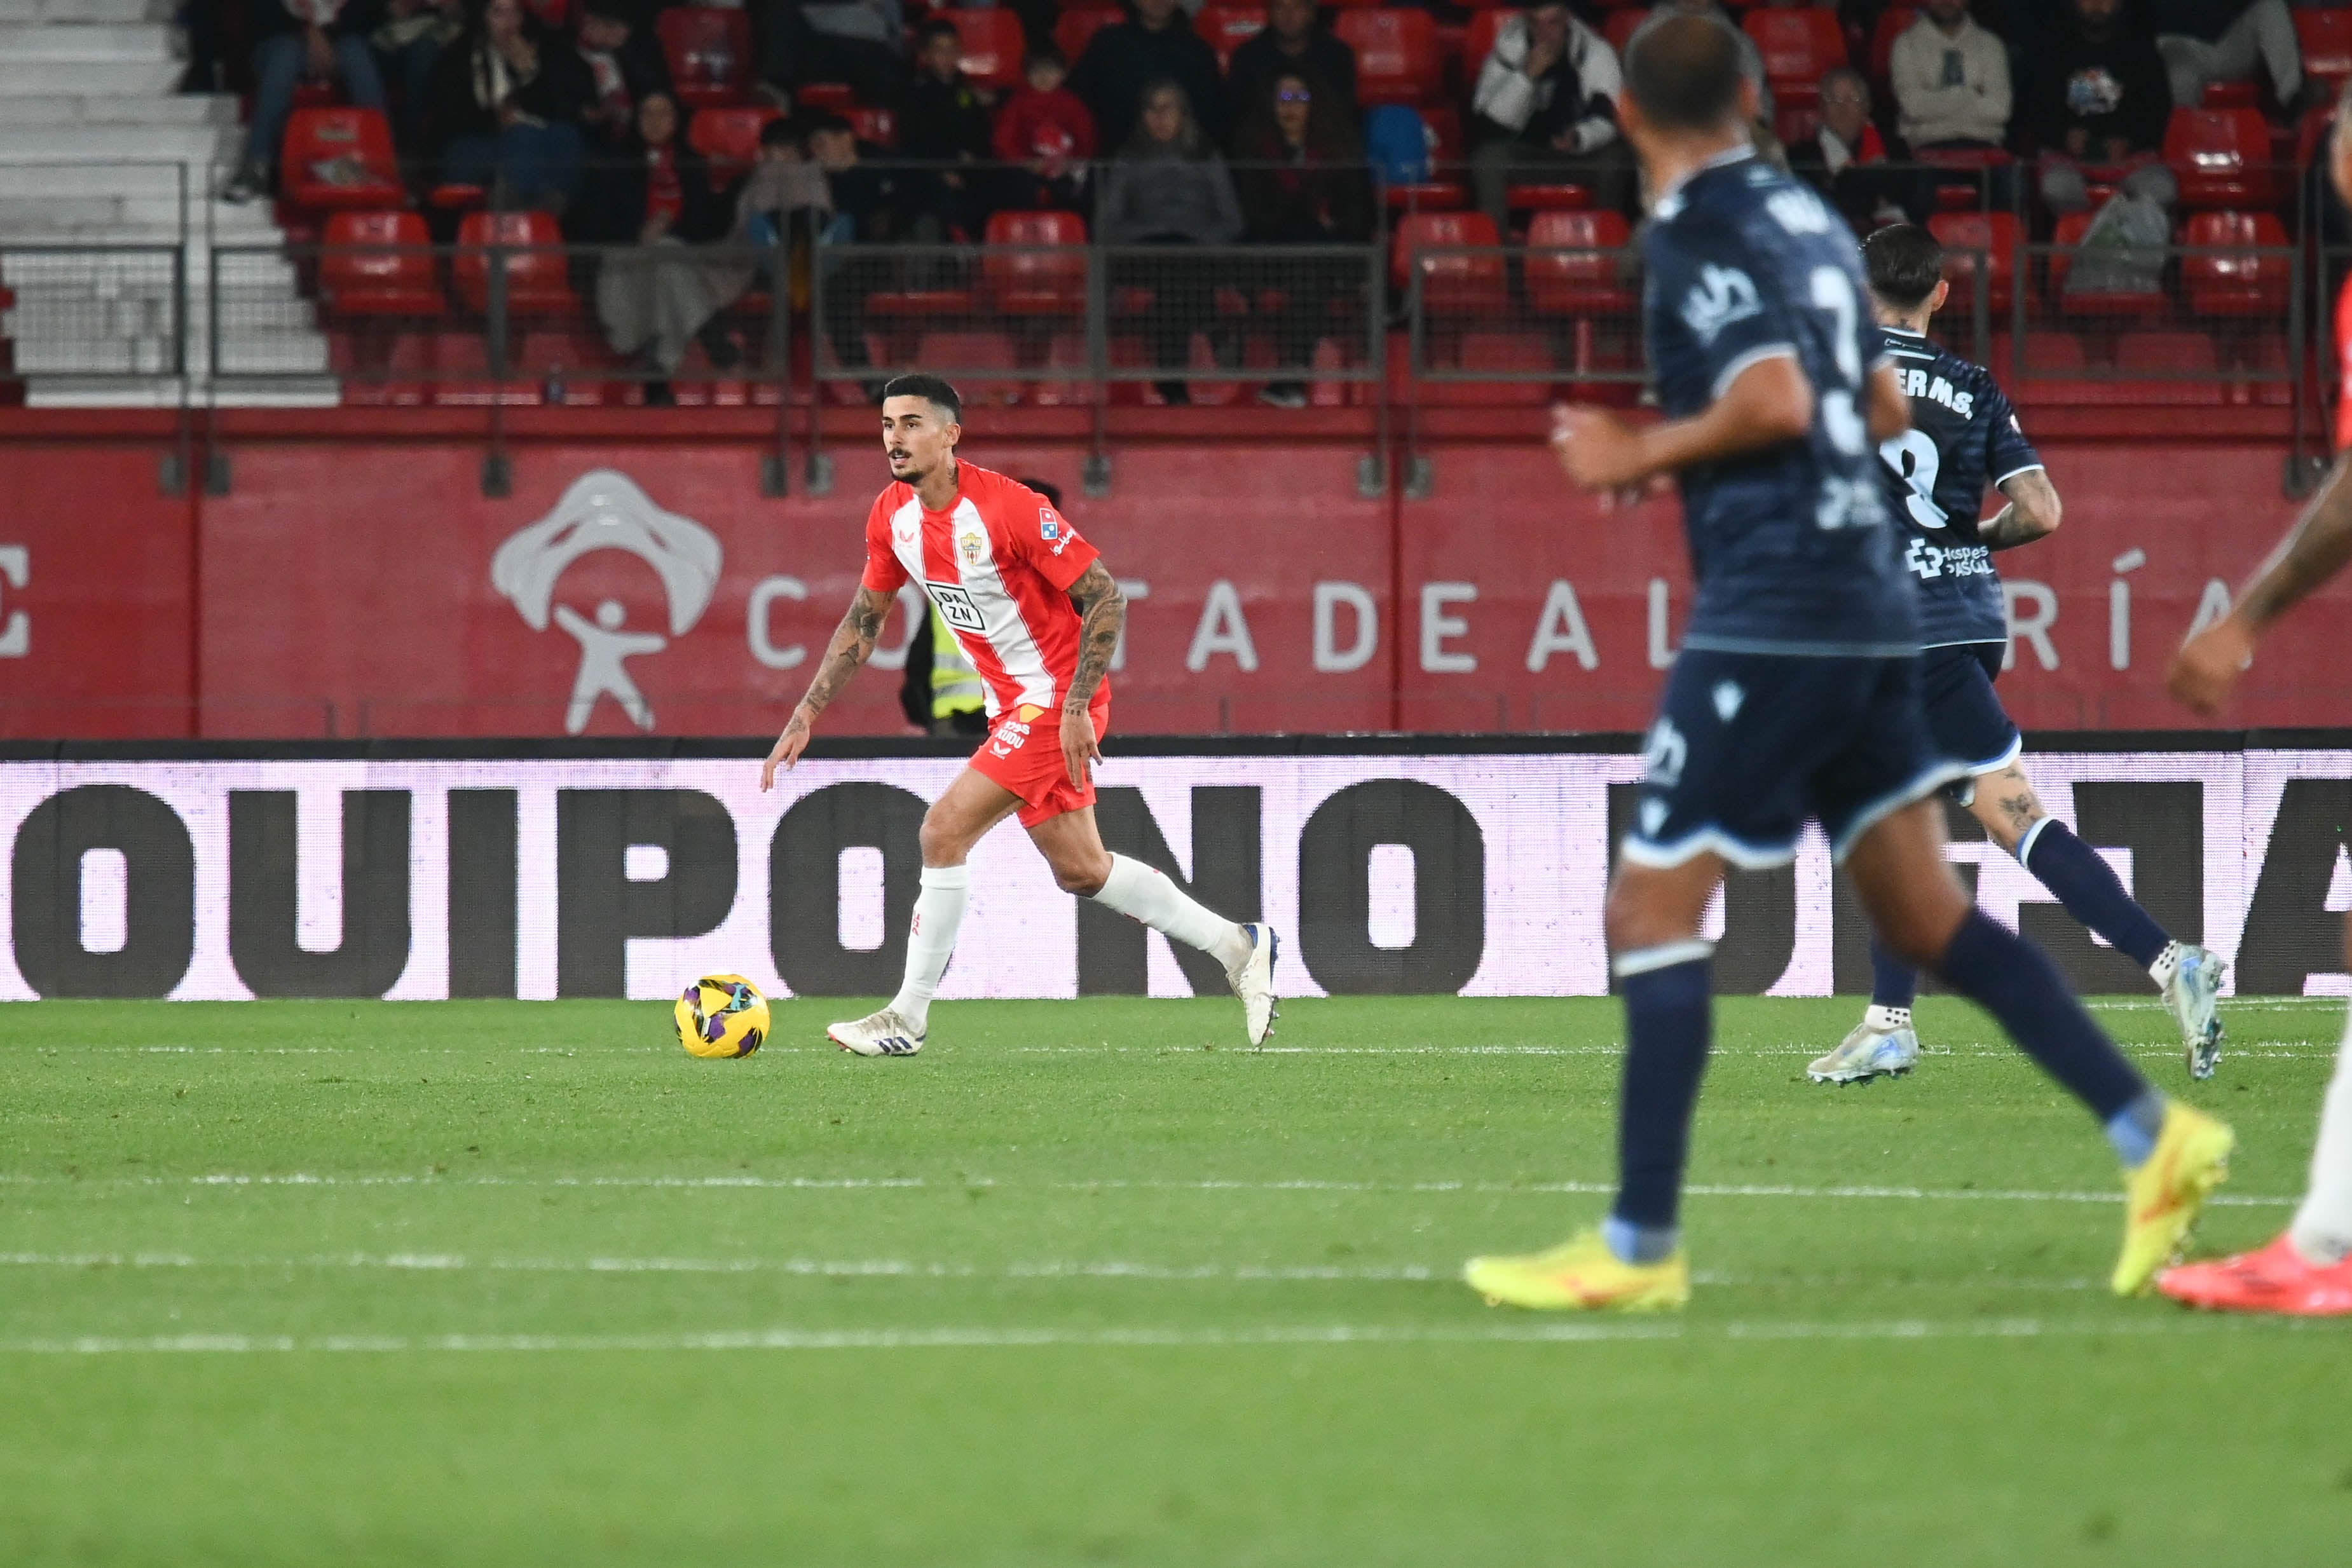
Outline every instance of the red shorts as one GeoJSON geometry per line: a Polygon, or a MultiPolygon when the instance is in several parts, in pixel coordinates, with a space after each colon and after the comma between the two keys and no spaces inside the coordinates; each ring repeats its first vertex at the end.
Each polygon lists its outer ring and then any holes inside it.
{"type": "MultiPolygon", "coordinates": [[[[973,754],[970,766],[1023,800],[1018,815],[1022,827],[1030,828],[1055,816],[1092,806],[1097,800],[1090,768],[1083,785],[1071,784],[1059,737],[1060,709],[1039,709],[1026,705],[999,714],[987,741],[973,754]]],[[[1089,710],[1098,738],[1107,733],[1108,692],[1098,693],[1089,710]]]]}

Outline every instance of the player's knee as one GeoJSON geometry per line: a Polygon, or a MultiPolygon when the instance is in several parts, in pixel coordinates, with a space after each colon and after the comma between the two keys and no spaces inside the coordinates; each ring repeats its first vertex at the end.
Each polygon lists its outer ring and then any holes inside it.
{"type": "Polygon", "coordinates": [[[1971,906],[1956,884],[1950,888],[1923,887],[1888,909],[1874,912],[1873,920],[1882,943],[1914,966],[1926,967],[1937,963],[1971,906]]]}
{"type": "Polygon", "coordinates": [[[1099,893],[1107,882],[1111,869],[1111,859],[1108,852],[1097,852],[1092,853],[1069,853],[1055,857],[1051,863],[1057,883],[1063,891],[1083,897],[1091,897],[1099,893]]]}
{"type": "Polygon", "coordinates": [[[1685,922],[1638,886],[1621,879],[1612,883],[1604,906],[1604,934],[1610,952],[1624,954],[1685,939],[1694,934],[1685,922]]]}
{"type": "Polygon", "coordinates": [[[940,867],[961,863],[970,849],[961,831],[943,815],[936,802],[926,813],[919,832],[919,845],[925,866],[940,867]]]}

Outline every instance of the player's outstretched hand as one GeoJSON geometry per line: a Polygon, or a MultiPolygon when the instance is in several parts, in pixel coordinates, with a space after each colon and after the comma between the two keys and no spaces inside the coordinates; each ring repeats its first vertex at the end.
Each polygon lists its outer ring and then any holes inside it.
{"type": "Polygon", "coordinates": [[[1560,404],[1553,407],[1549,443],[1568,476],[1576,484],[1589,489],[1615,492],[1630,488],[1651,477],[1637,433],[1614,413],[1598,408],[1560,404]]]}
{"type": "Polygon", "coordinates": [[[779,767],[788,771],[795,766],[811,736],[811,726],[803,709],[796,708],[763,764],[760,787],[763,793],[772,789],[779,767]]]}
{"type": "Polygon", "coordinates": [[[1090,715],[1085,706],[1064,707],[1059,727],[1060,738],[1069,779],[1074,787],[1084,787],[1090,765],[1101,759],[1097,735],[1090,715]]]}
{"type": "Polygon", "coordinates": [[[2168,685],[2174,697],[2197,713],[2210,716],[2220,709],[2254,654],[2254,641],[2252,632],[2236,616],[2226,616],[2188,640],[2174,657],[2168,674],[2168,685]]]}

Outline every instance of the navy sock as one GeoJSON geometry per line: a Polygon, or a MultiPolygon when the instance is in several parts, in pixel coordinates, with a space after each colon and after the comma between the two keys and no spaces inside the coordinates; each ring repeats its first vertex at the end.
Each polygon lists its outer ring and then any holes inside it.
{"type": "Polygon", "coordinates": [[[2170,938],[2134,900],[2106,862],[2056,819],[2042,819],[2027,834],[2020,862],[2053,892],[2072,916],[2145,969],[2156,961],[2170,938]]]}
{"type": "Polygon", "coordinates": [[[1972,908],[1935,967],[1948,984],[1990,1011],[2025,1052],[2083,1102],[2104,1124],[2151,1091],[2147,1083],[2084,1010],[2047,956],[2038,947],[1972,908]]]}
{"type": "MultiPolygon", "coordinates": [[[[1711,953],[1702,943],[1654,950],[1664,957],[1686,946],[1695,956],[1620,977],[1629,1033],[1620,1099],[1620,1190],[1611,1218],[1644,1231],[1671,1233],[1675,1225],[1690,1124],[1711,1041],[1711,953]]],[[[1643,954],[1622,960],[1639,964],[1643,954]]]]}
{"type": "Polygon", "coordinates": [[[1872,999],[1874,1005],[1889,1009],[1908,1009],[1914,1005],[1917,986],[1917,970],[1914,966],[1887,948],[1874,931],[1871,940],[1870,953],[1874,977],[1872,999]]]}

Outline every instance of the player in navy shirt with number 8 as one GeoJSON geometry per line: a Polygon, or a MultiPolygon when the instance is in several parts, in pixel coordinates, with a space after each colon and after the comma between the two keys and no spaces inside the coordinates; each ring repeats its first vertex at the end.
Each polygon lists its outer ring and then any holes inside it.
{"type": "Polygon", "coordinates": [[[1713,17],[1660,11],[1630,42],[1618,116],[1654,193],[1644,303],[1651,358],[1665,420],[1637,428],[1603,409],[1559,410],[1552,443],[1572,481],[1607,494],[1679,476],[1697,601],[1646,749],[1646,774],[1608,895],[1604,922],[1629,1032],[1620,1107],[1620,1187],[1604,1225],[1542,1253],[1472,1260],[1465,1278],[1492,1302],[1534,1308],[1641,1310],[1680,1307],[1689,1291],[1677,1215],[1690,1123],[1711,1039],[1711,950],[1702,921],[1727,868],[1785,864],[1808,818],[1819,821],[1889,946],[1977,1001],[2097,1116],[2128,1170],[2126,1239],[2111,1284],[2136,1294],[2179,1246],[2227,1160],[2229,1129],[2157,1093],[2091,1020],[2042,952],[1979,912],[1947,862],[1939,786],[1964,775],[1929,739],[1917,692],[1917,616],[1887,516],[1876,446],[1908,428],[1909,410],[1870,316],[1853,235],[1812,192],[1754,155],[1748,131],[1758,108],[1738,35],[1713,17]]]}
{"type": "MultiPolygon", "coordinates": [[[[1916,590],[1921,621],[1921,692],[1928,729],[1941,754],[1964,765],[1969,777],[1952,791],[1995,841],[2054,893],[2070,914],[2148,972],[2180,1026],[2191,1076],[2210,1077],[2218,1061],[2222,1030],[2217,1009],[2223,963],[2203,947],[2176,942],[2131,896],[2104,858],[2046,811],[2020,764],[2021,737],[1993,690],[2008,649],[2007,612],[1991,554],[2042,538],[2059,526],[2061,502],[2011,404],[1987,371],[1929,341],[1927,329],[1948,295],[1943,246],[1924,230],[1906,224],[1874,231],[1863,246],[1874,308],[1911,411],[1912,427],[1880,446],[1905,566],[1916,590]],[[2010,499],[1996,517],[1979,520],[1988,480],[2010,499]]],[[[1917,968],[1874,941],[1873,1001],[1854,1030],[1807,1070],[1815,1082],[1846,1083],[1909,1071],[1920,1056],[1912,1014],[1917,968]]]]}

